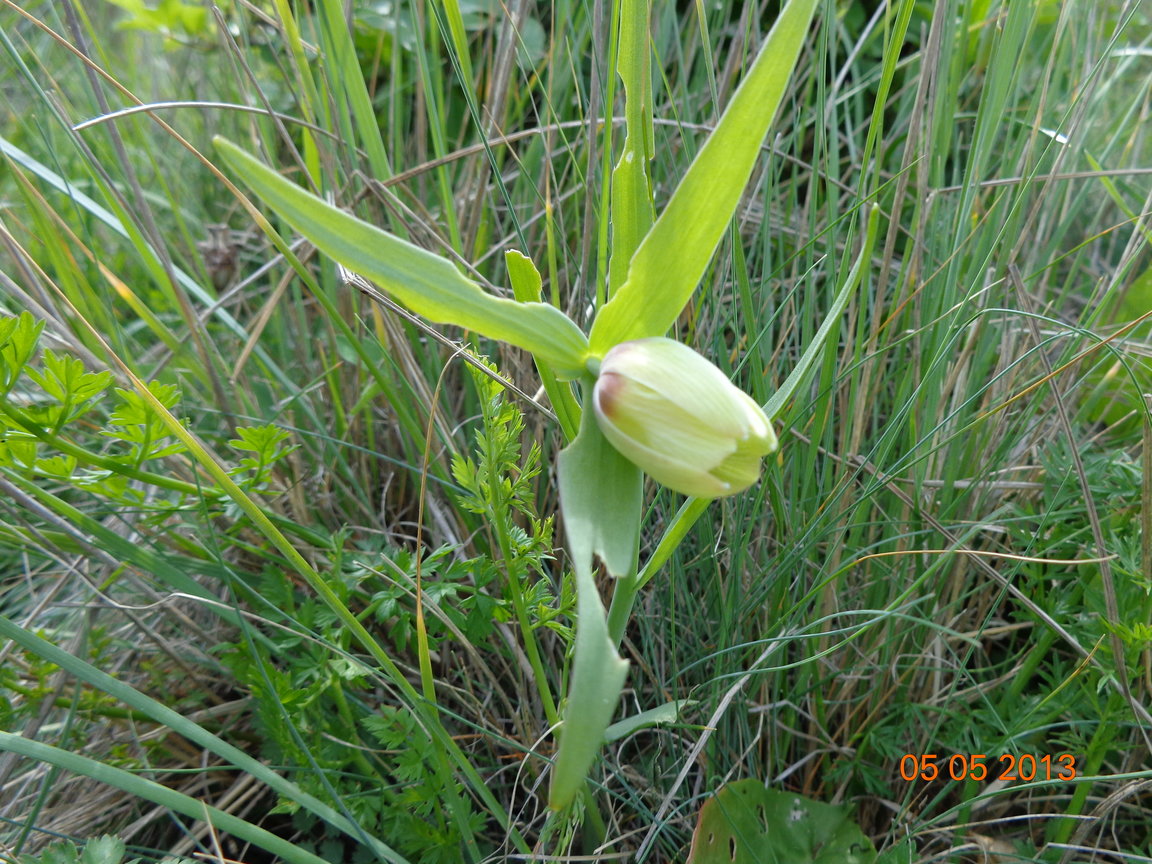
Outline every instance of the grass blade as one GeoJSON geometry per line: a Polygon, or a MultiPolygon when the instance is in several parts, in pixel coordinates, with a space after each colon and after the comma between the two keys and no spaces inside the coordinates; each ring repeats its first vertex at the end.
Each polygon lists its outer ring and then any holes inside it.
{"type": "Polygon", "coordinates": [[[153,781],[95,760],[8,732],[0,731],[0,749],[102,782],[191,818],[205,821],[217,828],[266,850],[289,864],[328,864],[326,860],[258,826],[153,781]]]}
{"type": "Polygon", "coordinates": [[[281,796],[294,802],[357,841],[369,845],[382,860],[405,864],[405,859],[378,839],[367,836],[346,818],[265,765],[182,715],[43,638],[19,626],[4,616],[0,616],[0,638],[9,639],[28,651],[57,666],[96,689],[145,714],[160,724],[255,777],[281,796]]]}

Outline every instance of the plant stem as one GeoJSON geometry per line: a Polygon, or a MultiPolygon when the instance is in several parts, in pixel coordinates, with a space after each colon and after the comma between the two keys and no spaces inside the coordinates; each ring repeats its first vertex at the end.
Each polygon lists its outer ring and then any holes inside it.
{"type": "Polygon", "coordinates": [[[53,434],[31,420],[22,412],[0,398],[0,411],[33,436],[65,454],[75,458],[79,464],[104,470],[160,488],[196,496],[215,493],[214,488],[178,480],[169,476],[142,470],[127,464],[115,458],[93,453],[60,436],[53,434]]]}
{"type": "Polygon", "coordinates": [[[615,647],[619,648],[634,606],[636,597],[643,583],[642,574],[634,573],[628,576],[617,578],[607,618],[608,635],[615,647]]]}
{"type": "Polygon", "coordinates": [[[510,583],[512,600],[518,623],[522,633],[525,649],[537,688],[549,725],[553,726],[559,722],[559,712],[551,692],[541,659],[538,645],[523,597],[523,590],[520,576],[521,562],[513,556],[511,549],[511,539],[505,517],[508,512],[500,513],[495,512],[495,508],[490,508],[490,515],[496,528],[497,540],[510,583]]]}

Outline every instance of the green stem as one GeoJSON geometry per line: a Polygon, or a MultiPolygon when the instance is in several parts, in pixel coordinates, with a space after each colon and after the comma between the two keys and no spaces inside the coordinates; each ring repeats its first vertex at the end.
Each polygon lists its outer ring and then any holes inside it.
{"type": "Polygon", "coordinates": [[[24,430],[43,442],[65,454],[74,457],[79,464],[104,470],[160,488],[176,491],[182,494],[198,496],[215,492],[213,488],[177,480],[169,476],[146,471],[126,465],[116,458],[93,453],[63,438],[52,434],[0,398],[0,412],[11,419],[24,430]]]}
{"type": "MultiPolygon", "coordinates": [[[[354,740],[358,737],[357,726],[345,693],[343,683],[339,678],[332,682],[330,689],[337,707],[337,711],[349,734],[350,738],[354,740]]],[[[366,778],[379,778],[379,773],[361,750],[352,746],[351,751],[353,759],[363,772],[366,778]]]]}
{"type": "Polygon", "coordinates": [[[656,549],[640,572],[637,589],[647,584],[667,561],[686,536],[688,532],[711,503],[711,499],[701,498],[688,498],[680,508],[658,544],[656,549]]]}
{"type": "Polygon", "coordinates": [[[513,605],[522,634],[525,651],[532,669],[537,690],[550,726],[555,726],[559,721],[559,712],[550,689],[541,659],[539,648],[523,597],[522,583],[519,576],[520,562],[514,559],[511,550],[511,539],[504,515],[495,513],[493,507],[488,510],[496,528],[497,540],[509,579],[513,605]]]}
{"type": "Polygon", "coordinates": [[[593,841],[585,844],[589,853],[593,853],[602,847],[608,835],[606,823],[600,810],[592,784],[586,781],[581,792],[584,803],[584,813],[588,820],[583,826],[587,840],[593,841]]]}
{"type": "MultiPolygon", "coordinates": [[[[1083,763],[1076,766],[1077,775],[1083,777],[1093,776],[1098,774],[1109,749],[1115,743],[1118,727],[1111,719],[1120,705],[1122,697],[1118,693],[1113,692],[1103,715],[1100,719],[1086,752],[1083,763]]],[[[1080,816],[1095,784],[1088,782],[1077,783],[1075,791],[1065,813],[1066,818],[1053,820],[1054,828],[1050,845],[1058,846],[1067,843],[1079,822],[1076,817],[1080,816]]]]}
{"type": "Polygon", "coordinates": [[[617,579],[613,590],[611,602],[607,618],[608,635],[614,646],[618,649],[621,643],[639,591],[643,584],[642,575],[637,573],[617,579]]]}

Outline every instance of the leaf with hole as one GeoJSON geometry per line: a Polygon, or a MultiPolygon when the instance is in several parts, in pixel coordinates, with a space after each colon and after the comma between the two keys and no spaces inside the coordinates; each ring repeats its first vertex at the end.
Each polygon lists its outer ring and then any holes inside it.
{"type": "Polygon", "coordinates": [[[848,806],[831,805],[786,792],[766,789],[760,781],[749,779],[726,785],[702,808],[693,838],[688,864],[759,864],[763,862],[786,862],[790,864],[874,864],[877,855],[870,840],[850,818],[848,806]]]}

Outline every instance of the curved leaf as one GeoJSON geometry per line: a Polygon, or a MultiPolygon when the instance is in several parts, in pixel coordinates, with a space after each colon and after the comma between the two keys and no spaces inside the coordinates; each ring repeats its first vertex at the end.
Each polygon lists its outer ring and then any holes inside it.
{"type": "Polygon", "coordinates": [[[587,339],[578,326],[558,309],[545,303],[522,303],[490,295],[447,260],[350,215],[302,189],[227,140],[217,137],[214,142],[222,158],[268,205],[327,256],[376,283],[412,311],[436,323],[453,324],[528,350],[548,363],[562,378],[571,379],[582,374],[587,351],[587,339]]]}
{"type": "Polygon", "coordinates": [[[626,718],[611,725],[605,730],[605,741],[610,743],[626,737],[638,731],[655,726],[669,724],[677,722],[683,709],[691,705],[696,704],[697,700],[689,699],[675,700],[626,718]]]}

